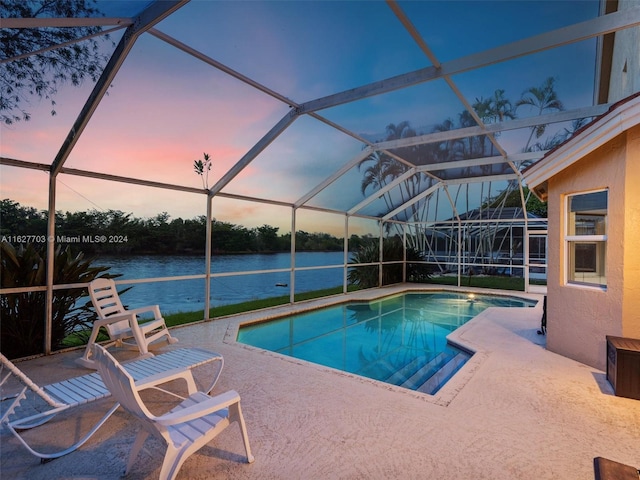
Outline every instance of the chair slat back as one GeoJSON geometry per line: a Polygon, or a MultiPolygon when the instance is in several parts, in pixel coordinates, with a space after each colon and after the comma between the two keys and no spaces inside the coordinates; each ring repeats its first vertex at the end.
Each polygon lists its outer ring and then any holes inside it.
{"type": "Polygon", "coordinates": [[[92,302],[97,313],[100,318],[105,318],[111,315],[126,312],[121,302],[116,288],[115,283],[112,279],[100,278],[92,281],[89,287],[89,291],[92,302]]]}
{"type": "Polygon", "coordinates": [[[134,379],[106,349],[100,345],[96,344],[93,347],[93,353],[97,368],[101,376],[104,383],[111,393],[123,408],[143,421],[150,422],[153,416],[144,405],[135,386],[134,379]]]}
{"type": "MultiPolygon", "coordinates": [[[[124,313],[126,311],[119,298],[115,284],[112,279],[99,278],[92,281],[89,286],[89,291],[92,302],[98,316],[101,319],[107,318],[112,315],[124,313]]],[[[126,320],[105,326],[111,335],[116,335],[121,332],[129,330],[129,322],[126,320]]]]}

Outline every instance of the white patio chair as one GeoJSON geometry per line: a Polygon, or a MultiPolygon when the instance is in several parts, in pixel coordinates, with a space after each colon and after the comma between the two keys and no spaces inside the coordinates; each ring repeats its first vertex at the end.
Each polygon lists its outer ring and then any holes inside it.
{"type": "Polygon", "coordinates": [[[139,395],[139,388],[129,374],[105,348],[97,344],[93,346],[95,362],[105,384],[124,409],[139,419],[143,427],[135,439],[124,474],[128,473],[149,434],[159,437],[167,447],[159,478],[162,480],[175,478],[181,466],[188,457],[208,443],[234,421],[238,422],[243,439],[248,463],[252,463],[254,458],[251,452],[245,424],[240,405],[240,397],[237,392],[231,391],[212,397],[203,392],[195,392],[177,406],[163,415],[155,416],[147,409],[139,395]]]}
{"type": "Polygon", "coordinates": [[[107,346],[113,345],[130,349],[139,350],[141,357],[154,356],[149,350],[151,344],[164,339],[171,345],[179,340],[171,335],[160,312],[159,306],[155,305],[128,310],[125,309],[120,300],[115,284],[112,279],[100,278],[91,282],[89,286],[89,293],[98,318],[94,323],[90,337],[83,355],[77,362],[87,368],[95,368],[94,362],[90,359],[92,352],[91,347],[95,342],[101,327],[105,328],[111,341],[107,346]],[[148,312],[153,313],[154,318],[150,320],[139,320],[138,315],[148,312]],[[131,339],[134,341],[124,341],[131,339]]]}
{"type": "MultiPolygon", "coordinates": [[[[42,425],[56,415],[79,406],[112,396],[98,371],[40,387],[14,364],[0,353],[0,426],[9,430],[29,452],[44,461],[53,459],[67,454],[82,446],[118,408],[119,402],[115,404],[82,438],[69,447],[62,450],[49,453],[35,450],[19,432],[42,425]]],[[[131,378],[135,380],[137,389],[154,388],[181,399],[185,397],[157,386],[179,378],[185,381],[189,396],[198,390],[192,372],[194,368],[214,363],[219,364],[205,390],[210,392],[217,381],[223,368],[223,357],[217,353],[195,348],[186,348],[173,350],[151,358],[140,359],[123,364],[131,378]]]]}

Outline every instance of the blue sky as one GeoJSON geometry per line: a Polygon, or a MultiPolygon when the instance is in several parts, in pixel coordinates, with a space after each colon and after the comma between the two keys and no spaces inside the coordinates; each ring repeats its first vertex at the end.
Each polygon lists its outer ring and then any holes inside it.
{"type": "MultiPolygon", "coordinates": [[[[288,111],[288,106],[237,81],[146,33],[133,49],[65,165],[69,167],[197,187],[201,184],[190,165],[206,151],[215,159],[210,185],[222,176],[288,111]]],[[[263,2],[194,0],[156,26],[159,30],[299,103],[431,65],[384,1],[263,2]]],[[[598,1],[413,1],[399,3],[439,60],[445,62],[597,16],[598,1]]],[[[362,144],[312,118],[304,117],[295,122],[223,191],[277,200],[295,201],[359,152],[362,144]]],[[[527,87],[540,85],[549,75],[556,78],[559,95],[568,109],[588,105],[593,97],[595,41],[589,41],[452,77],[455,84],[471,102],[502,87],[514,102],[527,87]]],[[[387,124],[408,121],[419,131],[458,115],[464,108],[443,81],[436,81],[318,112],[360,134],[382,135],[387,124]]],[[[166,210],[172,217],[190,218],[204,213],[205,203],[200,196],[63,176],[58,187],[58,210],[117,209],[145,218],[166,210]]],[[[91,89],[91,84],[80,88],[64,87],[57,96],[58,116],[50,117],[48,103],[30,105],[33,120],[2,128],[2,156],[42,163],[51,163],[91,89]]],[[[1,167],[2,197],[44,209],[47,203],[47,178],[45,173],[1,167]]],[[[214,214],[218,219],[254,226],[270,223],[289,231],[289,210],[218,200],[214,214]]],[[[321,197],[324,206],[347,209],[362,200],[359,172],[355,171],[321,197]]],[[[522,135],[506,134],[502,138],[509,151],[516,151],[522,135]]],[[[341,218],[331,221],[333,229],[344,222],[341,218]]]]}

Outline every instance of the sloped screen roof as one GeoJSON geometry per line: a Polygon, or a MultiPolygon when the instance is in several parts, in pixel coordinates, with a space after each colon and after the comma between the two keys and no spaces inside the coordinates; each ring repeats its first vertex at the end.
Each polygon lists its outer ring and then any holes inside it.
{"type": "MultiPolygon", "coordinates": [[[[604,112],[608,106],[593,106],[599,38],[606,33],[638,24],[640,15],[636,8],[599,17],[599,2],[528,1],[510,2],[370,2],[96,1],[87,17],[19,16],[3,19],[3,34],[91,26],[110,36],[94,35],[107,61],[97,84],[85,80],[79,87],[61,86],[56,95],[56,116],[49,116],[50,105],[45,101],[27,104],[32,120],[3,126],[2,169],[5,196],[31,203],[16,165],[61,174],[71,193],[59,190],[58,206],[71,209],[82,198],[109,206],[109,187],[99,180],[112,179],[194,193],[209,189],[214,196],[258,200],[285,206],[397,221],[437,221],[470,211],[506,189],[520,188],[522,170],[592,117],[604,112]],[[206,185],[193,174],[192,162],[207,151],[215,161],[206,185]]],[[[200,212],[201,204],[163,194],[151,195],[132,188],[115,208],[167,211],[179,217],[200,212]]],[[[45,41],[2,61],[2,68],[58,47],[45,41]]]]}

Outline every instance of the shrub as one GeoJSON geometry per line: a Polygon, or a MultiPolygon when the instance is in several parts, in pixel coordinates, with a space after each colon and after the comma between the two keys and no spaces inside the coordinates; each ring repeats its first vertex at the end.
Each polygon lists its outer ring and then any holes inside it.
{"type": "MultiPolygon", "coordinates": [[[[417,263],[424,260],[422,253],[409,246],[406,253],[407,267],[407,282],[421,282],[430,278],[432,268],[428,265],[417,263]]],[[[361,288],[369,288],[378,286],[379,265],[368,265],[364,266],[354,266],[349,269],[348,276],[348,282],[361,288]]],[[[374,263],[379,262],[379,241],[373,241],[361,246],[353,256],[352,263],[374,263]]],[[[383,241],[383,262],[403,261],[404,250],[402,241],[398,238],[392,238],[383,241]]],[[[403,282],[403,267],[402,263],[383,265],[382,285],[386,285],[403,282]]]]}
{"type": "MultiPolygon", "coordinates": [[[[41,291],[5,294],[0,296],[0,342],[3,354],[10,358],[15,358],[42,353],[44,348],[46,309],[46,291],[41,291]]],[[[1,242],[1,288],[44,286],[46,282],[46,245],[38,246],[32,244],[20,245],[16,248],[7,242],[1,242]]],[[[58,349],[64,346],[63,341],[69,334],[80,329],[90,329],[96,314],[83,302],[80,306],[76,305],[82,296],[86,295],[86,288],[64,288],[53,291],[52,336],[51,340],[53,349],[58,349]]],[[[85,259],[83,253],[73,254],[69,246],[64,249],[59,245],[55,251],[53,280],[54,284],[87,283],[100,276],[109,276],[104,274],[110,267],[92,266],[93,259],[85,259]]]]}

